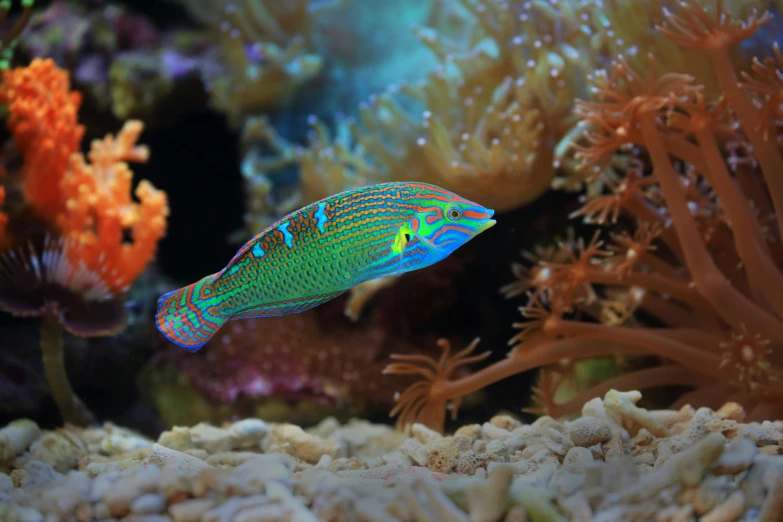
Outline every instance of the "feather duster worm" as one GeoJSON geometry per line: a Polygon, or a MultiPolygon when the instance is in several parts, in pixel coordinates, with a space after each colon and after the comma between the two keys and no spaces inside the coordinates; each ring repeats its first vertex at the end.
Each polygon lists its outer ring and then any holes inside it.
{"type": "Polygon", "coordinates": [[[140,122],[129,121],[118,135],[93,142],[88,163],[78,150],[84,129],[76,120],[81,98],[79,92],[71,92],[68,73],[56,67],[52,61],[35,59],[29,66],[5,71],[0,89],[0,102],[7,104],[9,113],[7,124],[23,157],[21,177],[25,211],[9,219],[8,247],[0,254],[0,308],[16,316],[42,316],[41,344],[46,374],[54,397],[67,422],[85,422],[89,417],[87,410],[73,394],[63,365],[62,342],[63,329],[78,336],[110,335],[123,329],[127,318],[123,295],[154,255],[158,242],[165,232],[168,209],[166,195],[143,180],[135,190],[140,203],[133,202],[130,195],[132,174],[125,161],[146,161],[149,151],[135,143],[143,127],[140,122]]]}
{"type": "MultiPolygon", "coordinates": [[[[780,54],[776,47],[772,58],[756,62],[740,84],[728,51],[770,20],[771,14],[751,14],[746,20],[736,21],[718,3],[712,12],[689,0],[675,13],[665,11],[665,24],[657,29],[679,45],[707,51],[723,96],[713,101],[688,74],[660,73],[651,55],[646,76],[640,75],[623,59],[591,76],[593,100],[577,102],[577,113],[588,130],[585,145],[576,148],[582,167],[604,181],[607,193],[590,198],[577,215],[599,224],[630,221],[633,225],[604,242],[597,233],[591,241],[566,241],[553,251],[543,251],[532,270],[515,270],[524,279],[503,289],[510,294],[529,293],[529,303],[521,309],[525,320],[515,325],[520,331],[509,343],[515,346],[507,358],[463,379],[448,379],[449,358],[428,370],[421,369],[428,359],[391,364],[386,373],[417,374],[426,377],[403,394],[396,409],[401,424],[417,421],[442,429],[444,405],[482,387],[527,369],[547,367],[536,394],[544,412],[553,415],[566,414],[609,389],[642,389],[665,386],[687,386],[695,389],[681,400],[711,406],[730,400],[746,405],[754,418],[769,418],[783,412],[783,253],[780,246],[783,215],[782,156],[779,135],[772,123],[780,117],[780,54]],[[664,364],[620,375],[562,405],[552,399],[561,361],[597,357],[653,354],[664,364]],[[625,177],[615,174],[613,165],[626,164],[625,177]]],[[[460,361],[469,359],[474,345],[460,354],[460,361]]]]}

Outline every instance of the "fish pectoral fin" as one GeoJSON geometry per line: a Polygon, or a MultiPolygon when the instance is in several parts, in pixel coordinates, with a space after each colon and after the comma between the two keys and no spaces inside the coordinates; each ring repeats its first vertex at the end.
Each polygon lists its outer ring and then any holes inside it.
{"type": "Polygon", "coordinates": [[[392,252],[396,254],[402,254],[402,253],[407,245],[412,239],[414,234],[412,229],[409,223],[406,223],[401,226],[396,235],[394,241],[392,248],[392,252]]]}

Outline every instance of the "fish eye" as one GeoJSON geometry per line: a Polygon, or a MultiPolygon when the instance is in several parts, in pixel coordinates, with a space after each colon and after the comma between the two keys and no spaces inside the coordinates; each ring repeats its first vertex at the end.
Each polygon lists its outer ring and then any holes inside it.
{"type": "Polygon", "coordinates": [[[447,210],[447,215],[450,220],[455,221],[461,218],[462,216],[462,212],[459,208],[455,207],[449,207],[447,210]]]}

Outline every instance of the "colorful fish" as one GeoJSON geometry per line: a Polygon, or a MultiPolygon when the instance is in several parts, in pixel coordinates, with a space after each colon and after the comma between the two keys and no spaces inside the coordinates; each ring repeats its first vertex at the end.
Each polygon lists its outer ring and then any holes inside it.
{"type": "Polygon", "coordinates": [[[158,301],[157,327],[169,341],[192,352],[198,350],[229,320],[282,316],[303,312],[331,300],[362,282],[424,268],[443,259],[475,236],[494,225],[493,211],[436,186],[412,182],[392,182],[354,189],[331,196],[297,210],[267,228],[243,246],[224,269],[183,288],[163,294],[158,301]]]}

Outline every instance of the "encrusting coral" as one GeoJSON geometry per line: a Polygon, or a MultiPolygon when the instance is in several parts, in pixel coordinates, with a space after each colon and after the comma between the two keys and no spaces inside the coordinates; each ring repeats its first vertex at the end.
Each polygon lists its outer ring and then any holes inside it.
{"type": "Polygon", "coordinates": [[[675,520],[776,522],[783,516],[783,421],[749,423],[741,406],[730,402],[715,410],[685,406],[678,410],[646,410],[637,406],[641,393],[611,391],[586,403],[578,420],[560,422],[545,416],[528,425],[501,413],[484,423],[463,426],[446,437],[415,423],[406,435],[387,426],[354,419],[342,425],[332,417],[307,430],[289,423],[270,423],[254,417],[223,425],[179,426],[160,434],[156,441],[110,423],[87,429],[67,427],[53,431],[41,430],[34,422],[20,418],[0,430],[0,517],[33,522],[48,520],[198,521],[229,520],[238,521],[265,520],[391,522],[547,521],[630,520],[641,522],[675,520]]]}
{"type": "Polygon", "coordinates": [[[16,316],[42,316],[41,344],[47,376],[54,396],[66,420],[76,422],[84,420],[85,410],[72,393],[63,364],[62,347],[62,329],[79,336],[109,335],[124,329],[127,314],[123,298],[129,287],[155,254],[157,243],[165,233],[168,210],[166,195],[143,180],[136,189],[137,203],[131,199],[132,174],[126,161],[147,161],[147,147],[135,145],[143,126],[139,121],[129,121],[117,136],[94,141],[87,162],[79,150],[84,128],[77,122],[81,93],[71,91],[68,72],[58,68],[52,60],[36,59],[27,66],[5,71],[0,89],[0,102],[7,104],[9,116],[7,124],[22,158],[20,181],[24,204],[16,215],[9,216],[6,246],[0,257],[0,308],[16,316]]]}
{"type": "MultiPolygon", "coordinates": [[[[418,421],[442,430],[443,406],[465,394],[524,370],[548,366],[537,394],[544,411],[552,415],[564,414],[607,389],[646,389],[665,386],[695,387],[681,401],[714,406],[728,400],[744,403],[753,419],[766,419],[783,413],[783,254],[780,247],[783,200],[780,171],[783,161],[776,121],[780,116],[780,52],[774,47],[775,58],[756,60],[741,84],[730,60],[730,49],[749,37],[772,18],[769,13],[750,15],[745,21],[735,21],[719,2],[710,10],[687,0],[674,12],[667,11],[659,32],[683,47],[704,49],[709,57],[723,97],[709,100],[690,75],[660,72],[656,61],[650,54],[646,78],[636,73],[624,59],[591,76],[593,100],[577,102],[577,113],[588,133],[575,154],[586,170],[603,181],[609,193],[592,195],[575,215],[594,223],[621,226],[606,245],[597,234],[589,241],[566,241],[554,249],[542,250],[531,270],[515,269],[521,280],[503,289],[511,295],[527,291],[530,301],[521,311],[525,320],[515,325],[521,331],[509,342],[515,346],[507,358],[464,379],[450,380],[445,370],[460,361],[447,356],[433,369],[422,369],[427,360],[403,360],[388,367],[389,373],[418,373],[426,378],[400,397],[400,424],[418,421]],[[560,361],[607,356],[627,357],[644,354],[658,356],[664,364],[620,375],[562,405],[553,401],[556,386],[566,376],[560,361]]],[[[469,356],[472,346],[459,356],[469,356]]]]}
{"type": "Polygon", "coordinates": [[[214,421],[232,418],[238,415],[262,415],[268,420],[277,420],[278,416],[271,413],[273,409],[288,421],[315,422],[324,418],[326,412],[341,418],[362,413],[383,411],[393,404],[393,389],[400,383],[391,378],[378,378],[389,352],[415,353],[419,350],[415,345],[391,338],[379,327],[351,330],[328,324],[323,314],[313,313],[279,318],[272,321],[250,319],[220,331],[202,352],[194,355],[180,350],[167,350],[150,363],[150,377],[146,385],[166,424],[205,415],[214,421]],[[174,379],[169,377],[170,369],[176,370],[174,379]],[[205,408],[197,408],[202,403],[208,404],[205,408]]]}

